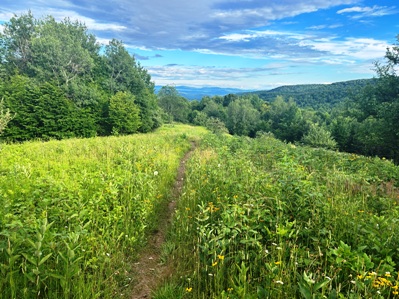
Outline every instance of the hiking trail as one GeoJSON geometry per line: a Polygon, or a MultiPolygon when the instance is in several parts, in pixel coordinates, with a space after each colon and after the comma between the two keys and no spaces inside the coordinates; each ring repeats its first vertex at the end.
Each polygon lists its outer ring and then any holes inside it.
{"type": "Polygon", "coordinates": [[[169,267],[161,262],[161,256],[162,246],[165,241],[167,231],[172,221],[173,215],[176,208],[177,202],[181,194],[184,182],[186,167],[186,163],[192,155],[196,147],[196,143],[192,141],[191,144],[191,148],[183,157],[180,162],[177,173],[177,176],[171,191],[171,199],[161,214],[158,226],[149,237],[147,243],[140,251],[138,259],[133,265],[133,271],[137,279],[133,287],[131,299],[147,299],[151,298],[151,293],[173,273],[173,269],[169,267]]]}

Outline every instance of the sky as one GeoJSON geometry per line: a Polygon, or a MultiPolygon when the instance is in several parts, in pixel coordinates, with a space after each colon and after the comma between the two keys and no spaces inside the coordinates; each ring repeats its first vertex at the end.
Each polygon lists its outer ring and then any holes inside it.
{"type": "Polygon", "coordinates": [[[14,14],[21,15],[31,10],[36,19],[50,15],[59,21],[66,17],[83,22],[100,43],[105,44],[113,38],[122,40],[128,50],[148,71],[156,85],[182,85],[194,87],[214,86],[252,90],[263,90],[285,85],[326,83],[375,77],[374,62],[383,61],[386,49],[396,43],[399,32],[399,2],[392,0],[229,0],[115,0],[111,1],[77,0],[0,0],[0,29],[14,14]]]}

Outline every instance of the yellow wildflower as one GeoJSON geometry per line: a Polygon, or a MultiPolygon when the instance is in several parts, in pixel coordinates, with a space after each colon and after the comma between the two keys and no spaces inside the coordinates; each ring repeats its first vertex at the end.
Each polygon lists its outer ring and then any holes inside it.
{"type": "Polygon", "coordinates": [[[186,290],[187,292],[191,292],[192,291],[192,287],[188,288],[187,286],[186,290]]]}
{"type": "Polygon", "coordinates": [[[218,264],[217,260],[216,262],[213,262],[212,265],[213,267],[217,265],[218,264]]]}
{"type": "Polygon", "coordinates": [[[222,255],[218,255],[218,257],[220,260],[224,260],[224,256],[222,255]]]}

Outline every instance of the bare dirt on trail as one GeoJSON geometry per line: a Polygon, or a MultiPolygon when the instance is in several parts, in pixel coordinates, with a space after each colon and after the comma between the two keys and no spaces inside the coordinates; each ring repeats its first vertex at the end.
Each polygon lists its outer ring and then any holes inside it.
{"type": "Polygon", "coordinates": [[[186,163],[193,153],[194,149],[196,148],[196,144],[192,141],[191,148],[184,156],[181,160],[178,170],[177,176],[171,194],[171,199],[160,218],[158,227],[149,238],[148,242],[145,247],[141,249],[138,260],[133,264],[133,272],[137,278],[134,285],[131,299],[138,299],[151,298],[151,293],[172,274],[173,269],[164,264],[161,263],[161,257],[162,245],[165,241],[166,233],[169,226],[172,220],[173,214],[176,208],[177,201],[182,191],[184,180],[186,167],[186,163]]]}

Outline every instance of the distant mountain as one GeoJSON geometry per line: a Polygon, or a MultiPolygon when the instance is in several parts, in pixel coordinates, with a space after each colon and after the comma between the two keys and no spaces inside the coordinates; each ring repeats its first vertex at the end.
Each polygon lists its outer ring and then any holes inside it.
{"type": "Polygon", "coordinates": [[[360,79],[356,80],[346,81],[329,84],[309,84],[284,86],[269,90],[250,92],[248,94],[256,94],[262,99],[270,102],[274,101],[277,96],[281,96],[286,99],[293,98],[296,103],[301,107],[311,107],[315,109],[319,109],[323,107],[332,107],[343,101],[346,98],[354,94],[358,94],[366,85],[372,85],[376,83],[376,79],[360,79]]]}
{"type": "MultiPolygon", "coordinates": [[[[217,95],[222,96],[229,94],[233,94],[249,92],[253,91],[251,90],[246,90],[235,88],[210,87],[199,87],[179,86],[175,86],[176,90],[180,93],[179,94],[189,100],[195,100],[193,99],[201,100],[203,96],[208,96],[212,97],[217,95]]],[[[161,88],[162,86],[155,86],[156,92],[158,92],[161,88]]]]}

